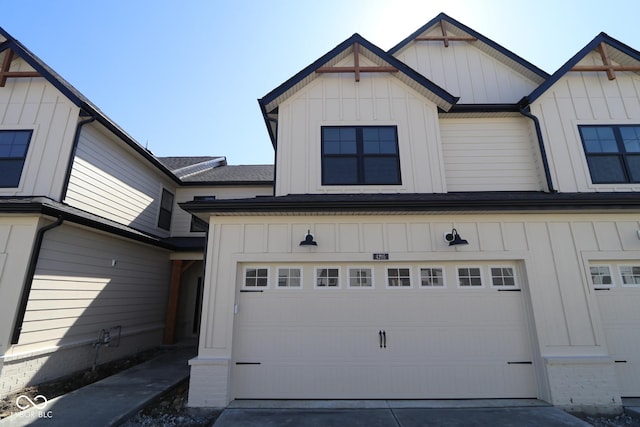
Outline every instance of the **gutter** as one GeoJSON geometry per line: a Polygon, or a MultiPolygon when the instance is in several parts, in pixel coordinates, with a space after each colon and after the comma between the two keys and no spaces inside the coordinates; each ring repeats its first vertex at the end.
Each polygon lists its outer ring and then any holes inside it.
{"type": "Polygon", "coordinates": [[[72,169],[78,146],[80,137],[81,129],[84,125],[94,122],[97,119],[93,116],[88,119],[82,121],[77,124],[76,130],[72,147],[70,154],[65,177],[59,201],[63,202],[65,200],[71,176],[72,169]]]}
{"type": "Polygon", "coordinates": [[[541,130],[539,119],[534,115],[530,112],[530,108],[528,105],[519,110],[520,114],[532,120],[534,124],[539,147],[544,171],[546,181],[548,189],[550,193],[556,193],[557,191],[554,187],[550,172],[548,161],[541,130]]]}
{"type": "Polygon", "coordinates": [[[63,216],[59,215],[57,219],[54,223],[41,227],[37,232],[31,254],[20,300],[18,311],[14,325],[11,344],[16,344],[18,343],[25,315],[31,289],[36,269],[36,267],[45,233],[50,230],[62,225],[63,221],[63,216]]]}

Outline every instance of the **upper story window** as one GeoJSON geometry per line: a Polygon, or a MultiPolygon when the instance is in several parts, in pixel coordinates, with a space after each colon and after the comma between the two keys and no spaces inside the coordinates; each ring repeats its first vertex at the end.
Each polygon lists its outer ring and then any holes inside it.
{"type": "Polygon", "coordinates": [[[396,126],[325,126],[321,127],[322,146],[322,185],[401,185],[401,180],[397,132],[396,126]]]}
{"type": "Polygon", "coordinates": [[[0,130],[0,188],[13,188],[19,186],[28,148],[33,130],[0,130]]]}
{"type": "Polygon", "coordinates": [[[579,128],[586,155],[591,178],[594,184],[615,183],[635,183],[640,182],[640,126],[618,125],[611,126],[580,126],[579,128]]]}
{"type": "Polygon", "coordinates": [[[162,194],[159,213],[158,222],[158,227],[168,231],[170,230],[172,211],[173,207],[174,195],[166,189],[163,189],[162,194]]]}
{"type": "MultiPolygon", "coordinates": [[[[208,223],[194,215],[192,215],[191,218],[190,228],[190,232],[208,232],[208,223]]],[[[212,201],[217,198],[214,196],[194,196],[193,201],[212,201]]]]}

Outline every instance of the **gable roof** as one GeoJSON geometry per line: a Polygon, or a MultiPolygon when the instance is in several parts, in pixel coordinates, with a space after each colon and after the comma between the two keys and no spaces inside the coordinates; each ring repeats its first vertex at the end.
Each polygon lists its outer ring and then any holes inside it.
{"type": "Polygon", "coordinates": [[[332,66],[352,53],[354,43],[360,44],[360,54],[375,62],[380,62],[398,69],[398,78],[433,102],[445,111],[449,110],[459,99],[394,57],[356,33],[338,45],[330,51],[270,92],[258,101],[274,147],[277,145],[275,127],[275,116],[277,116],[277,108],[281,103],[317,77],[315,71],[322,67],[332,66]]]}
{"type": "Polygon", "coordinates": [[[458,36],[469,36],[478,39],[472,43],[481,51],[513,69],[526,77],[539,84],[549,77],[549,74],[512,52],[479,33],[447,15],[445,13],[441,13],[388,51],[389,54],[394,55],[405,48],[419,36],[429,30],[438,25],[443,21],[448,24],[446,29],[451,31],[458,36]]]}
{"type": "Polygon", "coordinates": [[[0,27],[0,36],[4,37],[6,40],[0,43],[0,53],[10,49],[28,64],[72,102],[81,109],[81,114],[92,117],[108,129],[163,173],[177,183],[181,183],[179,179],[149,151],[138,143],[124,130],[107,116],[95,105],[79,91],[41,60],[21,43],[0,27]]]}
{"type": "Polygon", "coordinates": [[[625,65],[640,65],[640,52],[602,32],[590,42],[563,65],[544,82],[526,97],[525,101],[532,103],[575,66],[579,62],[594,50],[602,43],[613,48],[613,52],[609,52],[609,57],[618,64],[625,65]]]}

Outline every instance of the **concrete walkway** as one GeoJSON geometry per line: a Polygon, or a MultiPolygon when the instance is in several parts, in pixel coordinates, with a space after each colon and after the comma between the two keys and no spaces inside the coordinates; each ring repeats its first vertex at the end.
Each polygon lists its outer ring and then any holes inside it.
{"type": "Polygon", "coordinates": [[[365,427],[421,427],[430,426],[453,427],[483,426],[500,427],[585,427],[589,424],[561,410],[535,400],[487,400],[483,401],[331,401],[324,402],[302,401],[274,402],[270,405],[264,402],[240,401],[233,402],[215,422],[214,427],[330,427],[334,426],[365,427]]]}
{"type": "Polygon", "coordinates": [[[107,378],[51,400],[44,405],[40,405],[41,400],[34,399],[37,406],[45,406],[40,409],[34,406],[0,421],[0,427],[44,426],[51,427],[64,427],[85,425],[98,426],[116,426],[131,417],[150,402],[188,377],[190,372],[188,364],[188,360],[196,355],[196,350],[191,348],[177,348],[169,350],[160,356],[107,378]]]}

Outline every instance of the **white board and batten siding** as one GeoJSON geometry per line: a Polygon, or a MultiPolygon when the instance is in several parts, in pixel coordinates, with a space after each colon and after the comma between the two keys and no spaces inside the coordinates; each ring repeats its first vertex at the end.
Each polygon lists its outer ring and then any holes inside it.
{"type": "MultiPolygon", "coordinates": [[[[570,406],[575,386],[598,389],[599,396],[589,396],[605,405],[618,394],[611,366],[602,364],[584,365],[585,360],[601,360],[608,352],[595,298],[588,284],[588,262],[580,254],[610,252],[637,259],[640,249],[637,233],[640,223],[635,215],[623,214],[602,215],[595,220],[592,215],[537,214],[491,215],[413,216],[356,216],[270,217],[266,220],[259,217],[216,217],[209,235],[209,245],[220,249],[208,254],[203,313],[210,313],[203,318],[199,364],[193,368],[202,376],[208,360],[229,360],[227,373],[235,370],[234,352],[239,351],[233,338],[239,315],[234,313],[234,304],[241,310],[244,294],[236,292],[245,266],[269,265],[272,270],[271,283],[275,283],[275,266],[304,265],[303,276],[310,280],[315,265],[370,265],[374,253],[388,253],[390,265],[411,265],[412,269],[427,260],[431,263],[454,263],[470,265],[513,264],[518,266],[523,309],[532,350],[539,397],[570,406]],[[442,238],[454,226],[469,245],[451,248],[442,238]],[[298,244],[310,229],[319,246],[309,249],[298,244]],[[571,377],[576,369],[585,371],[583,378],[571,377]],[[546,376],[547,369],[554,361],[552,378],[546,376]]],[[[215,391],[222,401],[231,399],[232,381],[228,385],[223,380],[215,391]]],[[[226,377],[224,364],[217,363],[210,372],[218,378],[226,377]]],[[[195,380],[192,389],[212,386],[195,380]]],[[[298,298],[296,291],[291,289],[291,298],[298,298]]],[[[284,310],[272,315],[285,316],[284,310]]],[[[261,362],[247,359],[238,362],[261,362]]],[[[379,280],[384,273],[376,272],[379,280]]]]}
{"type": "MultiPolygon", "coordinates": [[[[532,104],[532,113],[539,117],[552,177],[559,192],[640,191],[640,184],[592,184],[590,175],[578,127],[580,125],[638,125],[640,121],[640,103],[637,98],[640,91],[640,78],[635,73],[616,71],[616,80],[608,80],[605,72],[569,72],[553,85],[532,104]]],[[[583,66],[601,65],[602,61],[598,53],[592,52],[577,64],[583,66]]]]}
{"type": "Polygon", "coordinates": [[[321,75],[279,106],[278,140],[276,178],[276,195],[297,194],[314,194],[330,192],[369,193],[431,193],[444,191],[444,177],[437,110],[437,106],[390,74],[362,74],[359,82],[355,82],[353,73],[321,75]],[[383,186],[370,185],[360,186],[323,186],[321,178],[321,126],[353,126],[397,126],[402,184],[383,186]]]}
{"type": "Polygon", "coordinates": [[[167,251],[74,226],[64,224],[46,233],[36,268],[19,342],[11,350],[11,354],[21,353],[55,347],[63,347],[89,343],[97,339],[100,330],[122,325],[122,336],[144,333],[158,334],[164,326],[170,268],[169,255],[167,251]]]}
{"type": "Polygon", "coordinates": [[[441,119],[440,123],[447,191],[543,191],[546,187],[536,140],[529,120],[521,118],[495,118],[493,119],[441,119]]]}
{"type": "Polygon", "coordinates": [[[70,205],[142,231],[159,235],[168,235],[167,231],[158,228],[159,207],[163,187],[175,195],[175,184],[145,160],[141,161],[141,156],[108,133],[99,131],[96,126],[88,125],[82,128],[82,132],[76,152],[65,202],[70,205]]]}
{"type": "MultiPolygon", "coordinates": [[[[493,58],[475,47],[473,42],[449,42],[449,47],[445,48],[442,41],[420,41],[411,43],[395,55],[399,59],[451,94],[460,97],[459,104],[516,103],[532,91],[539,85],[513,69],[493,58]]],[[[441,36],[439,27],[434,33],[428,35],[441,36]]]]}
{"type": "MultiPolygon", "coordinates": [[[[38,227],[51,222],[41,223],[38,217],[18,216],[2,216],[0,220],[0,301],[4,302],[0,312],[0,325],[13,325],[18,308],[18,302],[20,298],[33,243],[38,227]]],[[[0,355],[4,355],[6,350],[10,346],[12,327],[2,327],[0,331],[0,355]]],[[[0,369],[3,364],[0,360],[0,369]]]]}
{"type": "MultiPolygon", "coordinates": [[[[33,130],[28,149],[20,183],[18,188],[0,188],[0,196],[29,196],[33,195],[46,196],[56,200],[60,197],[79,114],[79,108],[43,78],[9,78],[5,86],[0,89],[0,130],[33,130]]],[[[12,71],[34,71],[22,59],[16,58],[12,64],[12,71]]]]}

